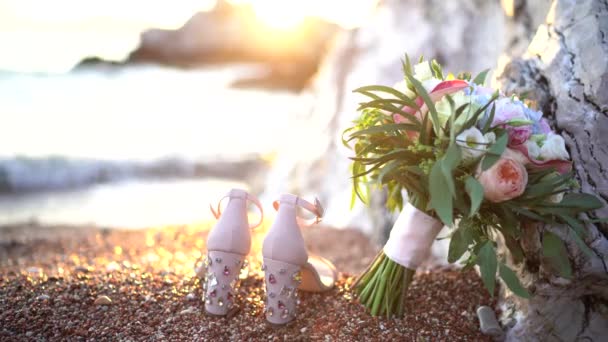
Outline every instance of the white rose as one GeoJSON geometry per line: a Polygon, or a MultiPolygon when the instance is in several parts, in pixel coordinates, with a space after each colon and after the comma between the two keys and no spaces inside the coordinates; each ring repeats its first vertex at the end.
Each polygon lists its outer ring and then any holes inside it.
{"type": "Polygon", "coordinates": [[[472,127],[459,134],[456,139],[456,143],[461,146],[462,156],[464,160],[468,160],[475,159],[483,155],[487,147],[488,140],[481,132],[481,131],[474,127],[472,127]]]}
{"type": "Polygon", "coordinates": [[[528,156],[534,159],[538,159],[541,152],[541,149],[535,141],[529,140],[524,144],[527,149],[528,153],[528,156]]]}
{"type": "Polygon", "coordinates": [[[569,155],[565,147],[565,142],[563,138],[559,135],[555,134],[549,134],[546,139],[544,143],[540,149],[540,153],[539,155],[540,159],[547,161],[554,160],[569,160],[569,155]]]}
{"type": "Polygon", "coordinates": [[[415,78],[422,82],[433,77],[433,75],[429,62],[425,61],[415,65],[414,68],[414,74],[415,78]]]}

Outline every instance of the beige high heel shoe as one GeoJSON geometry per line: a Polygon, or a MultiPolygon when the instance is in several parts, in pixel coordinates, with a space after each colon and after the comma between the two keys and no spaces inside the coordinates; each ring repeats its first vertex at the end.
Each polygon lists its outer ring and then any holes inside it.
{"type": "Polygon", "coordinates": [[[317,215],[314,223],[318,223],[323,214],[323,209],[317,199],[314,205],[294,195],[284,193],[279,200],[274,202],[274,207],[278,212],[277,217],[265,238],[262,251],[264,263],[262,268],[265,272],[265,280],[267,300],[265,312],[266,318],[270,323],[279,325],[287,323],[295,319],[297,314],[298,296],[297,290],[316,292],[321,292],[329,290],[333,287],[337,277],[337,272],[332,263],[321,257],[308,255],[298,221],[304,222],[297,217],[297,207],[299,206],[317,215]]]}
{"type": "Polygon", "coordinates": [[[247,267],[246,258],[251,248],[251,230],[261,225],[263,220],[263,210],[258,198],[241,189],[233,189],[219,201],[216,211],[211,207],[214,216],[219,219],[215,226],[210,233],[207,240],[208,255],[204,262],[204,266],[206,273],[205,280],[203,284],[205,308],[206,312],[213,315],[225,316],[234,305],[235,292],[241,270],[247,267]],[[247,214],[247,206],[248,200],[256,205],[260,211],[260,220],[255,224],[249,224],[247,214]],[[223,215],[220,210],[221,201],[226,198],[230,199],[223,215]]]}

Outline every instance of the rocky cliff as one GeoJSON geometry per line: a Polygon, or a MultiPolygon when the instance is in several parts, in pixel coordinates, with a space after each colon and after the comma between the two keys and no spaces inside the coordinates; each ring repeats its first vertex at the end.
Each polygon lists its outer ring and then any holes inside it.
{"type": "MultiPolygon", "coordinates": [[[[390,0],[381,2],[372,20],[360,28],[343,34],[325,63],[314,87],[317,105],[305,120],[298,139],[308,139],[306,153],[284,153],[271,177],[273,185],[304,194],[318,193],[327,206],[326,222],[338,226],[355,226],[373,234],[381,243],[392,222],[391,214],[382,210],[383,194],[378,192],[370,210],[359,204],[347,216],[350,199],[349,162],[350,151],[341,145],[341,133],[357,115],[355,110],[359,100],[350,90],[363,85],[374,84],[392,85],[400,79],[400,58],[406,52],[415,58],[420,55],[438,59],[447,70],[477,72],[487,67],[499,70],[493,77],[494,84],[507,93],[529,92],[552,122],[552,126],[564,136],[575,165],[575,173],[583,191],[596,193],[608,203],[606,135],[608,128],[608,4],[605,0],[499,1],[458,0],[454,1],[390,0]]],[[[588,224],[586,243],[594,254],[586,257],[573,243],[572,238],[561,233],[560,227],[527,226],[521,240],[528,262],[518,268],[529,291],[535,295],[530,301],[516,298],[503,289],[498,300],[503,314],[503,327],[507,333],[497,339],[540,341],[600,340],[607,335],[608,241],[606,224],[588,224]],[[539,231],[549,229],[566,241],[574,272],[573,279],[560,278],[541,258],[539,231]]],[[[606,217],[606,206],[591,218],[606,217]]]]}

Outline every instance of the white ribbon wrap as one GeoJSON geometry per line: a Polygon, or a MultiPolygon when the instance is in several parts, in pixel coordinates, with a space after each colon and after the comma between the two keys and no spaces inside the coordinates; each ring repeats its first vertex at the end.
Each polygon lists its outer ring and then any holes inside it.
{"type": "Polygon", "coordinates": [[[443,227],[443,223],[421,211],[416,208],[409,203],[407,203],[400,214],[391,231],[389,239],[384,247],[384,252],[387,257],[399,264],[410,269],[417,269],[428,256],[433,242],[443,227]]]}

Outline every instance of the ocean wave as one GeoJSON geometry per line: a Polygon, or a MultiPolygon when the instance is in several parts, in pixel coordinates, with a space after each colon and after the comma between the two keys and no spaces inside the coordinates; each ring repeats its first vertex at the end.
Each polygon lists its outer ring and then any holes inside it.
{"type": "Polygon", "coordinates": [[[209,162],[191,161],[175,158],[168,158],[149,161],[122,161],[83,159],[78,159],[63,157],[31,158],[27,157],[0,158],[0,193],[16,193],[77,188],[95,184],[116,182],[131,179],[163,179],[215,177],[227,179],[246,179],[266,164],[256,156],[239,160],[225,160],[209,162]]]}

